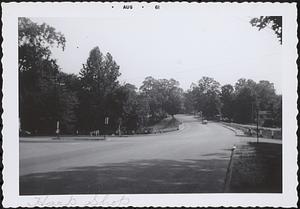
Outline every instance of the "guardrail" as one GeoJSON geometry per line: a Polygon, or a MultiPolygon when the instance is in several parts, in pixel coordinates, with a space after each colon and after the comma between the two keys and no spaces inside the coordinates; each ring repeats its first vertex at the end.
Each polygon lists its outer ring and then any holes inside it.
{"type": "MultiPolygon", "coordinates": [[[[281,128],[271,128],[258,126],[258,133],[260,137],[267,138],[282,139],[282,132],[281,128]]],[[[233,123],[221,122],[224,124],[240,130],[244,132],[245,135],[252,136],[256,136],[257,134],[257,127],[253,125],[248,125],[233,123]]]]}

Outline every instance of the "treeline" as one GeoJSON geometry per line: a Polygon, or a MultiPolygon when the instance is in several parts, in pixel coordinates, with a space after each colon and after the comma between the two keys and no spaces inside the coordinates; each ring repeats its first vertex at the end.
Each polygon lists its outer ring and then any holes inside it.
{"type": "Polygon", "coordinates": [[[193,113],[197,112],[197,113],[201,112],[203,116],[209,119],[215,119],[245,124],[256,123],[258,117],[260,125],[270,127],[281,127],[282,123],[282,95],[277,95],[273,84],[266,80],[262,80],[257,83],[250,79],[246,79],[242,78],[237,81],[234,86],[228,84],[221,86],[220,83],[209,77],[204,77],[199,80],[198,84],[192,84],[191,88],[186,92],[184,98],[185,98],[184,102],[185,112],[193,113]],[[263,115],[256,115],[261,112],[263,115]]]}
{"type": "Polygon", "coordinates": [[[152,77],[145,78],[141,87],[137,89],[134,85],[127,83],[122,84],[117,80],[120,75],[119,66],[115,61],[110,53],[103,54],[98,47],[92,49],[87,60],[83,65],[79,75],[63,73],[51,55],[51,47],[58,47],[64,50],[66,43],[64,35],[58,32],[52,27],[46,24],[39,25],[26,18],[18,18],[19,30],[18,44],[19,48],[19,104],[20,128],[35,134],[54,134],[59,120],[61,133],[70,134],[76,133],[87,134],[91,131],[98,130],[102,133],[115,133],[120,130],[124,133],[132,133],[132,131],[141,131],[147,126],[154,124],[169,115],[180,113],[191,113],[202,112],[205,117],[212,118],[218,115],[237,122],[246,123],[252,122],[253,103],[258,103],[260,110],[271,110],[275,120],[274,125],[281,125],[281,96],[276,95],[273,85],[267,81],[261,81],[257,83],[251,80],[240,79],[234,87],[230,85],[221,86],[218,82],[211,78],[203,77],[197,84],[193,84],[190,90],[184,92],[179,86],[179,82],[173,79],[156,79],[152,77]],[[104,121],[107,116],[110,121],[105,126],[104,121]]]}

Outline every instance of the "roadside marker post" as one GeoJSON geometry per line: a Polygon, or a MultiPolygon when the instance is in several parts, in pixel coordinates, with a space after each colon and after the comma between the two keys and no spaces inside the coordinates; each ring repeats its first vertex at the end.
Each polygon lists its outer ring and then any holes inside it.
{"type": "Polygon", "coordinates": [[[56,126],[57,124],[56,131],[57,139],[59,139],[60,138],[59,134],[60,130],[59,127],[59,121],[57,121],[57,122],[56,126]]]}
{"type": "MultiPolygon", "coordinates": [[[[105,121],[104,122],[105,126],[107,126],[109,122],[109,117],[105,117],[105,121]]],[[[106,130],[105,128],[104,133],[104,140],[106,140],[106,132],[105,134],[106,130]]]]}

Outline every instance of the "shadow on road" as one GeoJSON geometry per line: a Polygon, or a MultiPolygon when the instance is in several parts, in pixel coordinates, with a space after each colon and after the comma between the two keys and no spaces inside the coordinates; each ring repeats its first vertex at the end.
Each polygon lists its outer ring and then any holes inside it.
{"type": "Polygon", "coordinates": [[[165,160],[150,160],[136,161],[125,163],[119,163],[100,166],[80,167],[76,167],[62,171],[42,173],[31,174],[20,177],[20,195],[43,195],[66,194],[121,194],[152,193],[219,193],[223,191],[226,170],[229,159],[212,159],[210,160],[189,160],[185,161],[165,160]]]}

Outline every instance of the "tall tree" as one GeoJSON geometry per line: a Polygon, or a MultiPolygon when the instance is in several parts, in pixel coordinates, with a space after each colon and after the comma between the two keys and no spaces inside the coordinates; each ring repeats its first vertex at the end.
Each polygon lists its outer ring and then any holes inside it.
{"type": "Polygon", "coordinates": [[[151,118],[154,122],[160,120],[168,114],[173,116],[179,112],[182,108],[182,98],[183,90],[179,86],[179,82],[173,79],[155,79],[152,77],[146,77],[140,89],[142,93],[148,100],[149,105],[150,109],[151,118]]]}
{"type": "Polygon", "coordinates": [[[280,115],[276,112],[277,108],[275,106],[281,101],[278,101],[279,97],[277,97],[274,86],[274,84],[269,82],[270,81],[262,80],[257,83],[256,88],[256,92],[258,100],[259,108],[259,110],[266,111],[267,111],[267,119],[264,120],[263,123],[264,126],[272,126],[278,124],[277,122],[274,122],[280,118],[280,115]]]}
{"type": "Polygon", "coordinates": [[[236,92],[234,102],[234,114],[233,112],[234,121],[238,123],[250,123],[254,122],[254,114],[256,106],[255,100],[255,96],[254,96],[252,91],[249,87],[245,86],[238,91],[236,92]]]}
{"type": "Polygon", "coordinates": [[[223,86],[222,85],[221,90],[220,99],[222,103],[221,111],[222,113],[222,117],[225,117],[231,120],[233,117],[234,110],[233,106],[234,96],[234,89],[232,85],[228,84],[223,86]]]}
{"type": "Polygon", "coordinates": [[[235,85],[235,121],[243,123],[248,123],[252,122],[253,123],[256,118],[256,111],[267,111],[269,115],[269,120],[268,122],[271,126],[273,123],[271,118],[275,118],[274,106],[277,101],[277,96],[275,91],[274,84],[266,80],[262,80],[257,83],[250,79],[246,80],[247,79],[239,79],[235,85]]]}
{"type": "Polygon", "coordinates": [[[258,97],[259,107],[262,110],[267,110],[271,111],[273,107],[273,105],[276,95],[275,91],[274,84],[269,82],[270,81],[262,80],[258,83],[257,82],[256,87],[255,89],[257,97],[258,97]]]}
{"type": "Polygon", "coordinates": [[[162,118],[166,116],[166,114],[163,109],[163,105],[164,99],[163,93],[160,88],[160,84],[159,81],[150,76],[146,77],[140,89],[142,95],[147,101],[149,105],[150,111],[150,119],[153,123],[154,122],[161,120],[162,118]]]}
{"type": "Polygon", "coordinates": [[[212,78],[203,76],[198,82],[198,85],[193,87],[194,94],[196,98],[196,100],[197,110],[202,112],[204,116],[208,118],[212,118],[219,114],[220,114],[221,105],[220,96],[219,98],[220,92],[220,83],[216,81],[212,78]]]}
{"type": "Polygon", "coordinates": [[[173,117],[174,117],[174,115],[180,112],[182,108],[183,92],[184,91],[180,88],[179,87],[179,82],[173,79],[167,80],[168,79],[164,79],[160,80],[162,87],[161,91],[163,92],[164,96],[163,108],[165,111],[166,112],[173,117]]]}
{"type": "Polygon", "coordinates": [[[195,113],[195,111],[194,98],[192,94],[192,90],[190,89],[187,90],[187,91],[183,93],[183,97],[184,113],[186,113],[190,114],[195,113]]]}
{"type": "Polygon", "coordinates": [[[240,78],[235,84],[234,108],[235,112],[234,110],[233,118],[234,116],[234,121],[240,123],[254,123],[256,109],[258,104],[256,89],[256,82],[250,79],[240,78]]]}
{"type": "Polygon", "coordinates": [[[81,87],[82,89],[80,93],[80,124],[82,124],[81,129],[87,131],[99,129],[103,130],[104,126],[104,117],[110,117],[110,122],[107,128],[111,130],[115,127],[117,123],[116,121],[118,117],[115,113],[120,111],[115,110],[119,108],[117,103],[114,102],[114,96],[119,86],[119,83],[117,79],[119,75],[120,77],[119,67],[110,54],[108,53],[104,56],[98,47],[96,47],[91,50],[88,58],[86,64],[84,64],[80,72],[81,87]]]}
{"type": "Polygon", "coordinates": [[[33,132],[49,133],[55,131],[55,124],[58,116],[57,111],[58,105],[53,105],[55,102],[55,96],[56,78],[59,72],[59,68],[56,62],[56,60],[51,57],[51,48],[55,46],[64,49],[66,41],[64,36],[54,28],[46,24],[38,24],[33,22],[27,18],[18,18],[18,34],[19,76],[19,113],[21,121],[21,128],[33,132]]]}
{"type": "Polygon", "coordinates": [[[78,111],[78,107],[79,103],[78,98],[79,83],[79,79],[76,75],[72,74],[68,74],[61,72],[60,71],[57,77],[55,91],[56,97],[55,101],[58,106],[57,112],[58,116],[57,117],[60,122],[61,126],[60,125],[61,132],[70,134],[71,133],[75,133],[77,129],[78,123],[78,117],[77,119],[78,111]]]}
{"type": "Polygon", "coordinates": [[[119,103],[119,107],[120,113],[118,113],[119,117],[119,120],[118,120],[120,128],[123,131],[131,133],[133,131],[135,131],[147,125],[148,120],[147,115],[148,117],[149,111],[148,100],[144,97],[138,94],[137,89],[134,85],[127,83],[118,88],[117,93],[115,98],[115,102],[119,103]]]}

